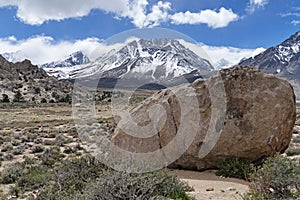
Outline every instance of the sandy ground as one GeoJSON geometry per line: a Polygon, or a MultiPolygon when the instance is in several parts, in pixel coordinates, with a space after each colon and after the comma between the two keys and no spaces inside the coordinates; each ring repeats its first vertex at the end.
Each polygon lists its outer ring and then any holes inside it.
{"type": "Polygon", "coordinates": [[[242,199],[242,195],[249,190],[248,183],[245,181],[239,179],[229,178],[224,178],[216,176],[214,170],[208,171],[200,172],[181,170],[171,170],[170,173],[175,174],[182,180],[187,182],[191,186],[194,188],[194,192],[190,192],[191,196],[193,196],[198,200],[204,200],[208,199],[217,200],[236,200],[242,199]]]}

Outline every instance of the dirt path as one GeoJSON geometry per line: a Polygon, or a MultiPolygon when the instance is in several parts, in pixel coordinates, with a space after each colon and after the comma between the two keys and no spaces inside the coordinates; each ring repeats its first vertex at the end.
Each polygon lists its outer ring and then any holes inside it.
{"type": "Polygon", "coordinates": [[[171,170],[170,173],[177,175],[181,180],[186,181],[189,185],[193,187],[195,191],[189,193],[193,196],[198,200],[204,200],[208,199],[217,200],[233,200],[242,199],[241,195],[248,191],[249,187],[247,182],[239,179],[229,178],[222,178],[215,175],[215,171],[211,170],[211,171],[200,172],[181,170],[171,170]]]}

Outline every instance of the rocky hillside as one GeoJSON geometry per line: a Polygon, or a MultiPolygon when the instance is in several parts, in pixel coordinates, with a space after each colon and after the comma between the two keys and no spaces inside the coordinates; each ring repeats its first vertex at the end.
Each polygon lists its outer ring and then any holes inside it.
{"type": "Polygon", "coordinates": [[[238,65],[245,66],[252,66],[287,79],[292,84],[296,91],[298,98],[300,97],[300,38],[300,31],[299,31],[277,46],[271,47],[265,51],[259,54],[253,58],[249,58],[241,61],[238,65]]]}
{"type": "Polygon", "coordinates": [[[58,102],[69,101],[71,94],[72,86],[69,82],[63,81],[59,81],[55,78],[47,75],[45,71],[32,64],[29,60],[25,60],[21,62],[14,63],[8,62],[5,58],[0,55],[0,96],[1,94],[0,100],[3,102],[21,102],[23,101],[40,103],[41,102],[58,102]]]}

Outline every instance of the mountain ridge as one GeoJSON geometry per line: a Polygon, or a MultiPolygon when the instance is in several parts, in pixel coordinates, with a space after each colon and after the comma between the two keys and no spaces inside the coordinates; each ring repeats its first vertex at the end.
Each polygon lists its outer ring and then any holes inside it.
{"type": "Polygon", "coordinates": [[[90,62],[90,60],[84,53],[80,51],[76,51],[65,58],[57,61],[52,61],[54,62],[46,63],[39,66],[42,68],[49,68],[66,67],[73,67],[71,66],[86,64],[90,62]]]}
{"type": "Polygon", "coordinates": [[[69,68],[58,67],[49,69],[44,68],[47,72],[60,78],[73,79],[92,76],[90,75],[96,76],[99,78],[107,78],[116,79],[123,78],[143,80],[147,82],[167,83],[182,76],[197,72],[197,76],[201,72],[205,73],[215,70],[208,60],[200,57],[182,44],[178,40],[172,39],[136,39],[125,44],[120,49],[114,49],[104,54],[102,54],[95,60],[89,63],[69,68]]]}
{"type": "Polygon", "coordinates": [[[300,97],[300,30],[281,43],[275,46],[270,47],[265,51],[257,55],[253,58],[249,58],[241,61],[238,65],[243,66],[251,66],[257,68],[286,79],[291,83],[295,90],[298,97],[300,97]]]}

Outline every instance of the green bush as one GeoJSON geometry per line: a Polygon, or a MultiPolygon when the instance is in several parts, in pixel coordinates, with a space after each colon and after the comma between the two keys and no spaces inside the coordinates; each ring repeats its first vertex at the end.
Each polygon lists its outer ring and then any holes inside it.
{"type": "Polygon", "coordinates": [[[39,155],[39,157],[41,160],[43,165],[49,166],[53,166],[56,163],[60,162],[65,156],[64,154],[61,154],[60,149],[59,147],[52,147],[44,150],[43,154],[39,155]]]}
{"type": "Polygon", "coordinates": [[[98,178],[93,184],[89,184],[86,192],[83,196],[87,199],[93,199],[97,200],[104,199],[110,200],[111,199],[119,200],[128,199],[132,200],[137,199],[145,200],[152,199],[166,198],[179,199],[186,200],[193,199],[186,194],[186,191],[190,191],[192,189],[185,183],[181,182],[177,177],[167,174],[163,172],[157,172],[141,174],[136,174],[121,172],[110,170],[106,170],[101,174],[101,178],[98,178]]]}
{"type": "MultiPolygon", "coordinates": [[[[44,160],[25,158],[24,162],[15,164],[11,167],[3,171],[2,176],[2,183],[7,184],[14,184],[10,189],[10,194],[16,197],[21,197],[33,191],[37,195],[29,199],[45,200],[46,199],[56,200],[91,199],[109,199],[121,200],[125,199],[132,200],[139,199],[143,200],[154,199],[166,199],[168,198],[186,200],[190,200],[194,199],[186,194],[187,191],[191,191],[191,189],[187,184],[180,181],[177,177],[168,174],[162,171],[140,174],[129,173],[116,171],[106,166],[93,157],[89,155],[79,158],[64,160],[54,159],[56,162],[50,166],[48,162],[50,158],[54,158],[51,151],[41,156],[48,158],[44,160]]],[[[53,153],[55,155],[59,152],[53,153]]]]}
{"type": "Polygon", "coordinates": [[[10,184],[14,183],[22,176],[23,172],[23,170],[24,166],[20,163],[16,163],[4,169],[1,173],[1,183],[4,184],[10,184]]]}
{"type": "Polygon", "coordinates": [[[43,186],[47,184],[51,177],[52,173],[50,168],[44,165],[40,165],[36,166],[33,166],[30,168],[24,171],[23,175],[21,176],[17,182],[17,186],[23,190],[24,191],[30,191],[38,189],[43,186]]]}
{"type": "Polygon", "coordinates": [[[221,162],[220,163],[218,167],[218,172],[217,170],[216,175],[220,176],[236,178],[247,180],[248,180],[251,174],[254,170],[254,165],[249,161],[242,158],[229,158],[227,159],[226,159],[221,162]]]}
{"type": "Polygon", "coordinates": [[[135,174],[115,171],[108,168],[91,156],[86,156],[82,158],[65,161],[56,169],[52,178],[51,183],[41,189],[37,196],[37,200],[48,199],[56,200],[63,199],[121,199],[133,199],[152,199],[160,197],[164,197],[175,198],[185,200],[193,199],[185,194],[185,192],[191,189],[186,184],[181,182],[175,177],[162,172],[157,172],[142,174],[135,174]]]}
{"type": "Polygon", "coordinates": [[[263,199],[295,199],[300,197],[300,166],[295,162],[281,155],[277,154],[275,156],[267,159],[261,167],[254,172],[251,178],[250,192],[245,195],[244,199],[248,200],[252,199],[256,200],[263,199]]]}

